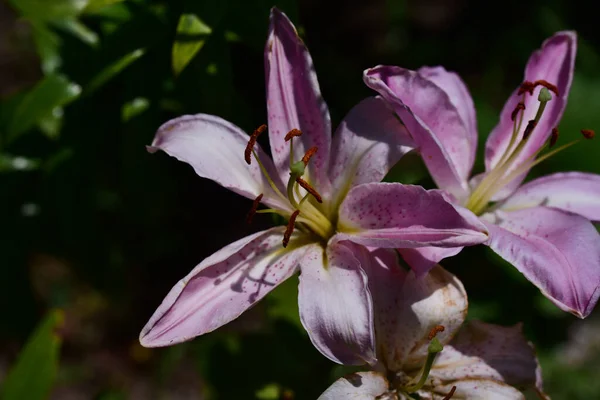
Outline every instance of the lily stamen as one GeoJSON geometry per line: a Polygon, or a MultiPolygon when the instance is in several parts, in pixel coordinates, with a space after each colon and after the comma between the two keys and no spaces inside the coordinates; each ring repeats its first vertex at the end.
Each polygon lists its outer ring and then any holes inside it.
{"type": "Polygon", "coordinates": [[[515,121],[516,118],[519,112],[519,111],[523,111],[526,109],[525,105],[523,101],[521,101],[517,103],[517,105],[511,114],[511,121],[515,121]]]}
{"type": "Polygon", "coordinates": [[[247,215],[246,219],[248,224],[250,224],[251,223],[253,218],[256,213],[261,200],[262,200],[263,196],[262,192],[261,194],[254,199],[254,200],[251,208],[247,215]]]}
{"type": "Polygon", "coordinates": [[[556,127],[552,129],[551,137],[550,138],[548,147],[551,148],[555,145],[558,140],[559,136],[559,131],[557,127],[556,127]]]}
{"type": "Polygon", "coordinates": [[[291,235],[293,232],[295,225],[296,218],[297,218],[301,211],[297,210],[290,216],[284,235],[283,242],[283,247],[286,248],[290,240],[291,235]]]}
{"type": "Polygon", "coordinates": [[[248,165],[252,164],[251,163],[251,155],[254,151],[254,149],[253,149],[255,145],[259,135],[264,132],[267,128],[268,127],[264,124],[260,126],[259,126],[251,135],[246,147],[244,155],[245,160],[248,165]]]}
{"type": "Polygon", "coordinates": [[[581,129],[581,133],[584,137],[586,139],[592,139],[595,137],[595,133],[593,130],[589,129],[581,129]]]}
{"type": "Polygon", "coordinates": [[[317,152],[318,148],[315,146],[314,146],[309,149],[308,150],[302,158],[301,160],[304,164],[306,167],[311,157],[317,152]]]}
{"type": "Polygon", "coordinates": [[[428,339],[431,341],[435,336],[436,338],[437,333],[440,333],[444,331],[445,329],[445,327],[441,325],[435,325],[431,330],[428,335],[428,339]]]}
{"type": "Polygon", "coordinates": [[[322,203],[322,198],[320,194],[307,182],[298,176],[296,179],[296,183],[297,183],[302,187],[318,201],[316,202],[322,203]]]}
{"type": "Polygon", "coordinates": [[[457,388],[456,386],[453,386],[450,391],[442,400],[450,400],[453,396],[457,388]]]}

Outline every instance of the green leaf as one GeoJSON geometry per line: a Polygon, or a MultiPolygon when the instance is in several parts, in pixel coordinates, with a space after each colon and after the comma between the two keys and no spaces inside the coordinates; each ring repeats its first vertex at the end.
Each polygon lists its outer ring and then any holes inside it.
{"type": "Polygon", "coordinates": [[[41,122],[42,119],[47,117],[52,114],[55,109],[67,104],[77,98],[81,92],[80,86],[70,81],[65,77],[60,75],[49,75],[38,83],[28,92],[24,95],[15,107],[8,119],[6,130],[8,142],[16,139],[19,135],[41,122]]]}
{"type": "Polygon", "coordinates": [[[175,76],[179,75],[181,72],[201,49],[204,45],[208,36],[212,33],[212,29],[194,14],[182,14],[178,22],[176,40],[173,46],[172,53],[172,66],[175,76]]]}
{"type": "Polygon", "coordinates": [[[111,5],[123,2],[125,0],[89,0],[87,5],[83,11],[85,14],[92,13],[90,14],[96,13],[100,11],[106,7],[111,6],[111,5]]]}
{"type": "Polygon", "coordinates": [[[93,31],[83,24],[76,19],[72,18],[67,19],[62,19],[62,20],[53,22],[52,24],[70,33],[79,39],[83,42],[93,46],[97,45],[99,41],[98,35],[93,31]]]}
{"type": "Polygon", "coordinates": [[[145,53],[145,49],[137,49],[127,54],[118,60],[114,62],[105,68],[92,79],[85,89],[86,94],[89,94],[96,90],[123,70],[132,63],[141,57],[145,53]]]}
{"type": "Polygon", "coordinates": [[[122,119],[123,122],[126,122],[144,112],[148,108],[150,104],[147,98],[137,97],[131,101],[124,104],[121,111],[122,119]]]}
{"type": "Polygon", "coordinates": [[[61,310],[52,310],[29,339],[6,378],[2,387],[0,399],[5,400],[18,400],[22,399],[35,400],[47,398],[57,375],[60,345],[62,341],[57,331],[63,325],[64,315],[61,310]]]}
{"type": "Polygon", "coordinates": [[[0,172],[11,171],[28,171],[33,170],[39,167],[40,161],[36,159],[32,159],[20,156],[13,156],[8,154],[4,154],[0,153],[0,172]]]}
{"type": "Polygon", "coordinates": [[[76,17],[87,6],[88,0],[10,0],[10,2],[25,18],[40,21],[47,21],[65,18],[76,17]]]}

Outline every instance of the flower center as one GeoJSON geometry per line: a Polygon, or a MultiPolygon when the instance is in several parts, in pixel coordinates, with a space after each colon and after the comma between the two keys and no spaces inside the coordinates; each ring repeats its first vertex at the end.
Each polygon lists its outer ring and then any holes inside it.
{"type": "Polygon", "coordinates": [[[255,213],[272,213],[280,215],[289,220],[282,242],[283,246],[287,247],[294,229],[298,228],[305,233],[315,235],[321,239],[326,241],[334,234],[335,230],[331,222],[317,205],[323,203],[322,195],[303,177],[311,157],[318,151],[317,147],[310,148],[298,162],[293,160],[293,138],[303,135],[299,129],[293,129],[285,135],[285,141],[290,143],[289,167],[290,171],[285,195],[279,190],[263,165],[254,149],[255,144],[259,135],[267,129],[266,125],[262,125],[254,131],[250,138],[245,151],[245,160],[249,165],[253,156],[274,192],[287,203],[291,205],[292,212],[272,208],[257,210],[263,196],[262,192],[255,200],[247,218],[250,223],[255,213]]]}
{"type": "MultiPolygon", "coordinates": [[[[524,81],[517,94],[521,99],[511,114],[511,119],[513,123],[513,131],[508,146],[497,164],[477,185],[472,192],[465,206],[478,216],[490,210],[489,206],[493,196],[508,184],[521,175],[525,173],[533,167],[563,150],[579,142],[579,139],[557,147],[553,148],[557,141],[559,134],[558,129],[554,128],[546,143],[524,161],[520,161],[520,157],[544,113],[547,103],[552,100],[551,92],[558,96],[558,90],[556,86],[544,80],[540,80],[533,82],[524,81]],[[526,94],[533,95],[533,90],[538,86],[542,86],[538,96],[539,105],[535,117],[525,125],[522,136],[520,134],[523,127],[526,94]],[[537,157],[545,149],[549,150],[539,158],[537,157]]],[[[585,138],[590,139],[594,136],[593,131],[585,129],[581,131],[585,138]]]]}

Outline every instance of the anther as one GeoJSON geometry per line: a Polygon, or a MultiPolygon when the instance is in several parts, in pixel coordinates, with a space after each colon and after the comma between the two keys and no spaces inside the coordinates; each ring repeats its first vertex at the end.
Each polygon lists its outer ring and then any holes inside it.
{"type": "Polygon", "coordinates": [[[293,232],[295,224],[295,221],[300,212],[299,210],[296,210],[290,217],[289,221],[284,234],[283,243],[283,245],[284,249],[288,245],[291,235],[293,232]]]}
{"type": "Polygon", "coordinates": [[[431,340],[435,337],[436,337],[437,333],[443,332],[445,329],[445,327],[441,325],[435,325],[431,330],[428,335],[428,339],[431,340]]]}
{"type": "Polygon", "coordinates": [[[511,121],[514,121],[518,114],[520,110],[525,110],[525,105],[522,101],[518,103],[516,107],[511,114],[511,121]]]}
{"type": "Polygon", "coordinates": [[[308,150],[302,158],[302,161],[306,167],[311,157],[317,152],[318,148],[316,147],[312,147],[308,149],[308,150]]]}
{"type": "Polygon", "coordinates": [[[320,194],[307,182],[298,176],[295,181],[308,192],[320,203],[322,203],[322,198],[320,194]]]}
{"type": "Polygon", "coordinates": [[[527,140],[528,138],[531,134],[534,128],[536,127],[537,123],[535,120],[530,120],[528,123],[527,127],[525,129],[523,136],[523,140],[527,140]]]}
{"type": "Polygon", "coordinates": [[[556,144],[559,137],[559,131],[556,127],[552,129],[552,131],[549,143],[549,148],[551,148],[556,144]]]}
{"type": "Polygon", "coordinates": [[[535,84],[535,83],[528,81],[526,81],[522,83],[517,93],[517,95],[521,95],[527,92],[531,95],[533,95],[533,91],[536,85],[535,84]]]}
{"type": "Polygon", "coordinates": [[[533,83],[534,87],[541,86],[545,87],[549,90],[553,92],[556,96],[559,96],[559,92],[557,86],[554,85],[545,80],[537,80],[533,83]]]}
{"type": "Polygon", "coordinates": [[[456,386],[453,386],[450,391],[442,400],[450,400],[453,396],[457,388],[456,386]]]}
{"type": "Polygon", "coordinates": [[[251,223],[254,216],[263,197],[263,194],[261,193],[254,199],[253,204],[250,210],[247,215],[246,220],[249,225],[251,223]]]}
{"type": "Polygon", "coordinates": [[[263,124],[263,125],[259,126],[251,135],[245,150],[244,157],[247,164],[250,165],[251,163],[251,153],[252,155],[253,148],[256,143],[258,136],[262,133],[267,129],[267,126],[263,124]]]}
{"type": "Polygon", "coordinates": [[[595,137],[595,133],[593,130],[589,129],[581,129],[581,133],[584,137],[584,138],[588,139],[592,139],[595,137]]]}
{"type": "Polygon", "coordinates": [[[294,137],[297,137],[302,135],[302,131],[301,131],[298,129],[291,129],[286,135],[284,139],[286,142],[290,140],[294,137]]]}

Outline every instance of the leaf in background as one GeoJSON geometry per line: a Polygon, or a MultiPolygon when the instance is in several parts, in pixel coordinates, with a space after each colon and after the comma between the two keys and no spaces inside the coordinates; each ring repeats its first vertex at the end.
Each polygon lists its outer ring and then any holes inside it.
{"type": "Polygon", "coordinates": [[[288,279],[271,292],[269,298],[268,316],[272,318],[281,318],[295,325],[300,331],[305,332],[299,317],[298,304],[298,277],[293,277],[288,279]]]}
{"type": "Polygon", "coordinates": [[[48,396],[54,382],[58,368],[60,346],[62,341],[57,331],[63,325],[64,317],[63,311],[58,309],[50,312],[29,339],[12,368],[9,372],[3,384],[0,397],[4,400],[17,400],[26,399],[31,400],[46,399],[48,396]]]}
{"type": "Polygon", "coordinates": [[[415,184],[428,176],[427,170],[420,156],[414,151],[412,151],[399,160],[388,172],[384,179],[387,182],[400,182],[406,184],[415,184]]]}
{"type": "Polygon", "coordinates": [[[0,172],[11,171],[28,171],[36,169],[40,165],[40,161],[37,159],[32,159],[20,156],[13,156],[8,154],[4,154],[0,153],[0,172]]]}
{"type": "Polygon", "coordinates": [[[212,33],[212,29],[194,14],[182,14],[178,22],[176,38],[172,51],[172,66],[175,76],[178,76],[181,72],[201,49],[204,45],[208,36],[212,33]]]}
{"type": "Polygon", "coordinates": [[[8,0],[25,18],[37,21],[48,21],[58,19],[74,17],[81,13],[88,3],[88,0],[8,0]]]}
{"type": "Polygon", "coordinates": [[[66,77],[59,75],[49,75],[36,84],[32,89],[23,96],[8,119],[6,130],[8,142],[16,139],[19,135],[41,122],[42,119],[48,117],[56,108],[67,104],[77,98],[81,92],[81,86],[69,81],[66,77]]]}
{"type": "Polygon", "coordinates": [[[144,112],[148,108],[150,104],[148,99],[143,97],[137,97],[129,102],[125,103],[122,108],[121,113],[121,118],[123,122],[127,122],[132,118],[144,112]]]}
{"type": "Polygon", "coordinates": [[[74,18],[69,18],[53,22],[52,25],[56,26],[70,33],[81,40],[83,42],[92,46],[98,45],[99,40],[98,35],[93,31],[83,24],[74,18]]]}
{"type": "Polygon", "coordinates": [[[104,8],[112,5],[115,4],[123,2],[125,0],[88,0],[87,5],[83,11],[83,13],[87,14],[91,14],[96,13],[103,9],[104,8]]]}
{"type": "Polygon", "coordinates": [[[60,39],[57,34],[48,29],[44,23],[31,21],[32,31],[38,54],[41,60],[41,68],[45,75],[48,75],[58,70],[62,63],[62,60],[59,54],[60,39]]]}
{"type": "Polygon", "coordinates": [[[132,63],[138,59],[144,54],[145,50],[143,49],[137,49],[114,62],[105,68],[93,78],[87,86],[85,90],[86,94],[89,94],[96,90],[123,70],[132,63]]]}

